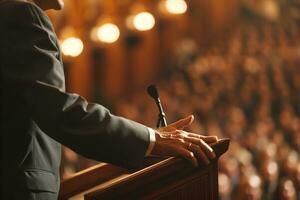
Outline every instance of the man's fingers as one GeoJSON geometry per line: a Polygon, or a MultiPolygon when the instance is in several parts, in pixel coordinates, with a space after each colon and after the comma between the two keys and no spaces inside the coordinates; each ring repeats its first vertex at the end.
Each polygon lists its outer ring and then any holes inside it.
{"type": "Polygon", "coordinates": [[[196,155],[198,159],[203,161],[207,166],[210,162],[207,156],[200,147],[192,143],[190,143],[187,148],[188,148],[188,150],[192,151],[196,155]]]}
{"type": "Polygon", "coordinates": [[[199,166],[198,165],[198,162],[194,155],[194,153],[182,147],[175,146],[174,151],[176,151],[175,154],[182,157],[187,160],[195,167],[199,166]]]}
{"type": "Polygon", "coordinates": [[[207,143],[210,143],[208,144],[213,143],[218,141],[218,137],[216,136],[202,136],[201,134],[200,138],[207,143]]]}
{"type": "Polygon", "coordinates": [[[181,130],[190,125],[191,125],[194,120],[194,116],[192,115],[189,116],[183,119],[177,121],[169,125],[168,126],[181,130]]]}
{"type": "Polygon", "coordinates": [[[207,143],[213,143],[218,141],[218,137],[216,136],[208,136],[200,135],[195,133],[185,132],[187,136],[192,137],[199,138],[206,142],[207,143]]]}
{"type": "Polygon", "coordinates": [[[174,143],[177,147],[176,143],[182,146],[184,148],[182,149],[188,150],[194,153],[195,156],[200,160],[202,160],[207,166],[210,162],[207,156],[211,156],[209,157],[214,159],[215,155],[212,149],[207,144],[201,140],[197,140],[198,144],[193,144],[193,142],[189,142],[187,138],[183,139],[179,138],[173,138],[174,143]],[[202,141],[202,143],[200,142],[202,141]]]}
{"type": "Polygon", "coordinates": [[[213,159],[217,156],[216,155],[212,148],[206,143],[202,140],[200,140],[200,146],[201,148],[206,154],[207,155],[212,159],[213,159]]]}
{"type": "MultiPolygon", "coordinates": [[[[176,129],[169,132],[160,130],[156,132],[156,141],[153,149],[151,153],[154,155],[167,156],[180,156],[184,158],[190,162],[194,166],[198,165],[197,159],[205,164],[209,164],[211,159],[215,158],[216,156],[213,149],[208,145],[219,140],[214,136],[204,136],[192,133],[177,129],[176,129]]],[[[179,121],[174,124],[178,127],[183,127],[192,122],[193,118],[194,117],[190,117],[179,121]]]]}
{"type": "Polygon", "coordinates": [[[186,137],[188,138],[183,139],[190,142],[194,145],[199,146],[210,159],[214,159],[216,157],[215,153],[211,147],[202,140],[200,139],[190,137],[186,137]]]}
{"type": "MultiPolygon", "coordinates": [[[[192,137],[187,134],[187,132],[183,131],[177,131],[169,138],[172,140],[176,143],[179,143],[186,148],[190,147],[187,145],[192,144],[193,144],[197,146],[203,150],[206,156],[207,156],[211,159],[214,159],[216,156],[213,150],[204,140],[200,139],[200,137],[192,137]]],[[[216,139],[214,138],[209,138],[212,139],[216,139]]]]}

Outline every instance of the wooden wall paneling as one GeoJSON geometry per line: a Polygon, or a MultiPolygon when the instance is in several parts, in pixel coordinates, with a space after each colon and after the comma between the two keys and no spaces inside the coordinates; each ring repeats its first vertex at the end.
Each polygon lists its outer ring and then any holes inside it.
{"type": "Polygon", "coordinates": [[[159,46],[158,46],[160,54],[159,53],[160,59],[160,66],[161,68],[166,67],[165,65],[167,64],[174,63],[176,53],[178,46],[182,39],[191,34],[192,30],[190,26],[188,25],[190,24],[189,19],[187,13],[180,15],[173,15],[162,17],[161,18],[159,24],[160,22],[159,29],[159,46]]]}
{"type": "Polygon", "coordinates": [[[157,68],[159,64],[158,59],[159,46],[158,42],[157,25],[150,30],[143,32],[137,33],[140,35],[141,39],[140,43],[132,50],[131,54],[133,62],[132,62],[130,78],[132,80],[131,87],[134,88],[144,90],[151,82],[156,76],[157,68]]]}
{"type": "Polygon", "coordinates": [[[224,35],[224,31],[231,29],[234,22],[238,20],[237,16],[239,12],[240,6],[238,0],[230,0],[226,1],[218,0],[213,0],[211,1],[191,1],[191,12],[189,13],[190,17],[190,26],[193,30],[193,38],[200,44],[207,44],[214,43],[218,37],[224,35]]]}
{"type": "Polygon", "coordinates": [[[211,2],[210,0],[211,6],[210,5],[211,9],[212,22],[211,20],[212,26],[212,31],[215,33],[221,33],[226,27],[230,26],[234,18],[236,17],[235,14],[237,14],[237,9],[238,5],[237,0],[230,0],[226,1],[218,0],[212,0],[211,2]]]}
{"type": "Polygon", "coordinates": [[[123,91],[126,84],[126,80],[124,76],[126,70],[125,66],[124,55],[124,41],[123,43],[124,35],[124,31],[123,22],[119,15],[117,3],[115,0],[108,1],[104,1],[104,9],[106,12],[105,14],[111,18],[115,24],[119,27],[120,31],[120,37],[115,43],[111,44],[103,45],[105,58],[105,63],[103,67],[102,73],[103,81],[102,79],[104,93],[108,99],[113,100],[119,98],[123,91]]]}
{"type": "Polygon", "coordinates": [[[92,95],[92,82],[93,80],[91,75],[92,71],[90,56],[90,49],[88,45],[88,38],[85,38],[85,32],[88,28],[85,24],[85,12],[88,12],[88,10],[84,10],[86,1],[77,0],[68,1],[68,6],[66,7],[67,19],[67,23],[75,29],[77,36],[82,40],[84,44],[84,48],[82,53],[77,57],[71,58],[69,63],[68,74],[67,74],[69,82],[68,89],[70,92],[74,92],[78,93],[87,99],[91,99],[92,95]]]}
{"type": "Polygon", "coordinates": [[[113,44],[106,49],[105,50],[105,60],[102,72],[103,82],[104,82],[103,87],[104,93],[107,98],[112,100],[116,99],[122,95],[122,92],[123,88],[126,84],[124,81],[125,77],[124,76],[124,71],[126,70],[123,63],[123,49],[119,42],[117,42],[113,44]]]}

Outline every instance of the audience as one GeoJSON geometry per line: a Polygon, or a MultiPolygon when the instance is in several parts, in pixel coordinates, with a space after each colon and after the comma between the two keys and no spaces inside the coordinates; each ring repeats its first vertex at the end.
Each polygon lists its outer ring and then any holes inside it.
{"type": "MultiPolygon", "coordinates": [[[[300,30],[297,24],[268,24],[244,24],[239,30],[234,30],[224,42],[204,50],[195,49],[195,45],[188,41],[189,45],[179,46],[178,62],[165,70],[158,85],[161,97],[169,122],[193,113],[198,120],[190,129],[199,133],[231,138],[231,145],[229,151],[220,159],[220,193],[221,199],[297,199],[300,195],[299,185],[300,145],[300,30]]],[[[117,102],[116,112],[127,117],[140,121],[149,125],[155,124],[156,115],[155,108],[146,101],[143,95],[139,97],[129,98],[128,101],[117,102]]]]}
{"type": "MultiPolygon", "coordinates": [[[[157,84],[168,121],[173,121],[193,113],[197,119],[189,130],[202,134],[217,135],[221,138],[231,138],[230,150],[221,158],[219,172],[220,199],[282,199],[293,200],[300,199],[300,55],[300,26],[295,22],[289,23],[245,23],[232,31],[226,39],[214,46],[209,47],[203,50],[196,47],[192,40],[187,39],[178,46],[178,53],[176,62],[165,68],[157,84]]],[[[154,102],[145,100],[150,97],[135,94],[125,99],[115,102],[115,113],[152,126],[156,123],[157,114],[154,102]]],[[[80,160],[69,153],[65,153],[69,160],[80,160]]]]}

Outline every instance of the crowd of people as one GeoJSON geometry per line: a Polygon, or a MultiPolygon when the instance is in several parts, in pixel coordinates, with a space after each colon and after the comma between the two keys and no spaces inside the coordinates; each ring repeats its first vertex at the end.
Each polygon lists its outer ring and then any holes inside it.
{"type": "MultiPolygon", "coordinates": [[[[214,46],[204,50],[198,49],[191,40],[185,40],[178,47],[178,54],[176,63],[165,70],[158,85],[162,101],[166,111],[168,120],[173,121],[193,113],[196,117],[196,121],[189,130],[202,134],[217,135],[221,138],[231,138],[230,151],[224,155],[220,161],[219,183],[221,199],[276,199],[293,200],[300,199],[300,56],[300,30],[297,24],[281,25],[267,24],[248,24],[240,27],[232,32],[227,39],[214,46]]],[[[117,113],[149,125],[154,125],[157,113],[143,96],[134,96],[130,100],[117,103],[117,113]]]]}
{"type": "MultiPolygon", "coordinates": [[[[300,28],[298,24],[292,22],[288,24],[276,24],[268,23],[260,24],[246,23],[233,30],[228,37],[215,45],[203,50],[190,40],[186,39],[179,44],[176,61],[165,68],[157,84],[168,121],[174,121],[192,113],[197,118],[188,130],[202,134],[216,135],[220,138],[231,138],[230,150],[220,159],[219,179],[220,199],[224,200],[235,199],[274,199],[295,200],[300,199],[300,64],[300,28]]],[[[140,122],[153,127],[157,118],[154,103],[145,95],[135,94],[127,99],[123,99],[115,103],[115,113],[140,122]]],[[[65,152],[65,156],[70,160],[79,158],[69,152],[65,152]]]]}

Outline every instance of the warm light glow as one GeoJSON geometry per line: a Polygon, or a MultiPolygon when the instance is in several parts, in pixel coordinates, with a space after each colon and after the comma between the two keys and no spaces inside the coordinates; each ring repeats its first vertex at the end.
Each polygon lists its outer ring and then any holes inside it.
{"type": "Polygon", "coordinates": [[[93,27],[90,32],[90,37],[92,41],[97,42],[98,41],[97,30],[98,32],[98,27],[93,27]]]}
{"type": "Polygon", "coordinates": [[[118,27],[114,24],[110,23],[106,23],[102,25],[97,29],[97,38],[101,41],[107,43],[113,43],[117,41],[120,35],[120,31],[118,27]]]}
{"type": "Polygon", "coordinates": [[[263,0],[263,5],[264,13],[267,18],[271,20],[277,20],[280,14],[280,10],[279,7],[278,2],[277,2],[270,0],[265,0],[264,2],[263,0]]]}
{"type": "Polygon", "coordinates": [[[261,179],[256,175],[252,175],[249,180],[249,184],[252,188],[256,188],[260,186],[261,184],[261,179]]]}
{"type": "Polygon", "coordinates": [[[166,0],[165,4],[166,8],[167,11],[172,14],[182,14],[186,12],[187,10],[187,2],[186,4],[185,0],[166,0]]]}
{"type": "Polygon", "coordinates": [[[82,53],[83,49],[84,46],[82,41],[78,38],[74,37],[69,37],[62,41],[61,46],[62,53],[67,56],[75,57],[80,55],[82,53]]]}
{"type": "Polygon", "coordinates": [[[133,24],[136,29],[140,31],[145,31],[149,30],[153,28],[155,24],[155,19],[151,13],[147,12],[141,12],[134,16],[133,20],[133,24]]]}
{"type": "MultiPolygon", "coordinates": [[[[127,28],[131,29],[135,29],[133,22],[134,18],[134,16],[133,15],[129,15],[126,19],[125,23],[126,23],[127,28]]],[[[299,54],[300,52],[300,47],[299,49],[299,54]]]]}

